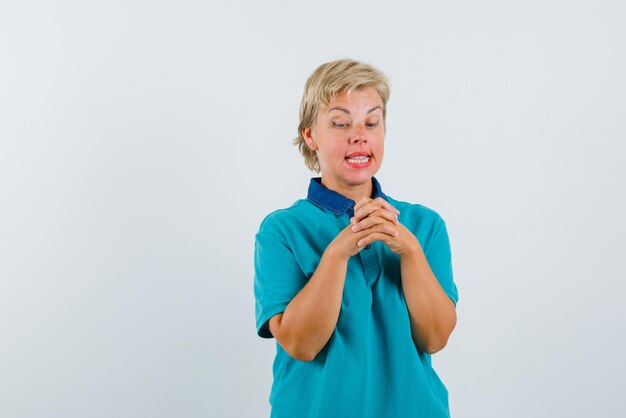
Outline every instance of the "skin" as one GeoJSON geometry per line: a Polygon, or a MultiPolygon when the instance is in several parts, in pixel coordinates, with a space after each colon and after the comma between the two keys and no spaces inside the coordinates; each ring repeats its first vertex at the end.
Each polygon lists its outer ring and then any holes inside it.
{"type": "Polygon", "coordinates": [[[309,147],[316,152],[322,173],[322,182],[328,189],[333,190],[355,201],[366,196],[371,196],[371,179],[381,166],[384,154],[384,144],[385,130],[383,118],[383,103],[376,90],[371,86],[348,94],[344,93],[338,95],[329,102],[327,109],[318,113],[317,119],[314,127],[303,130],[303,136],[309,147]],[[372,162],[369,167],[356,169],[349,166],[344,157],[356,152],[365,152],[369,154],[372,162]]]}
{"type": "Polygon", "coordinates": [[[429,266],[420,244],[416,237],[398,221],[398,211],[382,198],[372,199],[371,179],[381,166],[384,153],[384,125],[381,98],[373,87],[367,87],[348,94],[342,93],[333,98],[326,109],[320,111],[314,127],[303,130],[303,135],[309,147],[317,154],[321,169],[323,185],[355,201],[354,216],[347,225],[325,249],[317,269],[302,290],[294,297],[285,310],[270,319],[268,327],[280,345],[294,358],[304,361],[312,361],[328,342],[336,326],[340,311],[348,261],[370,243],[381,240],[392,251],[400,256],[402,285],[408,310],[413,340],[419,350],[432,354],[444,348],[456,324],[456,312],[453,302],[444,292],[429,266]],[[367,168],[351,168],[346,162],[346,156],[355,152],[367,152],[372,162],[367,168]]]}

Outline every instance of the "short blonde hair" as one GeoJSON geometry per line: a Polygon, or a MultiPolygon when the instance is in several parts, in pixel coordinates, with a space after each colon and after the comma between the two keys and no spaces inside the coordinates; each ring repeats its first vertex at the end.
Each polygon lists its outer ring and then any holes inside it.
{"type": "Polygon", "coordinates": [[[389,81],[382,72],[367,64],[351,59],[342,59],[323,64],[314,71],[306,82],[299,112],[299,119],[298,136],[294,139],[293,143],[298,146],[300,152],[304,157],[306,166],[312,171],[319,172],[320,168],[316,153],[308,147],[302,133],[305,129],[314,127],[319,111],[325,109],[333,98],[337,95],[344,92],[348,93],[367,87],[372,87],[376,89],[382,101],[383,115],[383,124],[386,119],[386,106],[390,93],[389,81]]]}

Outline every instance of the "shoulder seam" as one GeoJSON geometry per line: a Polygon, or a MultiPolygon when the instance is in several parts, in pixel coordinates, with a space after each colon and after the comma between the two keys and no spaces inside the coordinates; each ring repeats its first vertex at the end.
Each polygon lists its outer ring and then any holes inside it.
{"type": "Polygon", "coordinates": [[[301,205],[302,205],[302,203],[306,202],[306,199],[299,199],[296,201],[290,206],[286,208],[280,208],[273,211],[267,214],[262,220],[259,227],[259,230],[261,230],[266,222],[271,218],[275,216],[274,215],[282,213],[290,213],[290,211],[301,205]]]}

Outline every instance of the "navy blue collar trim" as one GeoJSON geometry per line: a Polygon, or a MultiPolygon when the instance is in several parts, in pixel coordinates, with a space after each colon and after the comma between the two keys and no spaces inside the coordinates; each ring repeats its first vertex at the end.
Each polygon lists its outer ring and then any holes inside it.
{"type": "MultiPolygon", "coordinates": [[[[334,191],[327,188],[321,184],[321,177],[316,177],[311,179],[309,186],[307,198],[319,207],[330,211],[337,215],[341,215],[347,213],[351,216],[353,216],[353,208],[356,202],[334,191]]],[[[376,178],[372,177],[372,182],[373,198],[381,197],[386,200],[388,200],[387,196],[383,193],[380,185],[376,178]]]]}

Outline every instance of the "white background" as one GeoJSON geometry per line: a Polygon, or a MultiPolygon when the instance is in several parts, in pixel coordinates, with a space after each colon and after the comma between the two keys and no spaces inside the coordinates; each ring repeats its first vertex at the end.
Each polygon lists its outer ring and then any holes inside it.
{"type": "Polygon", "coordinates": [[[433,357],[434,366],[449,389],[453,417],[625,417],[622,399],[625,381],[624,284],[626,93],[626,3],[622,1],[408,1],[224,2],[196,1],[45,2],[3,1],[0,9],[0,415],[13,418],[58,417],[267,417],[274,342],[256,337],[252,288],[254,235],[264,215],[304,197],[310,176],[291,140],[296,135],[298,107],[305,79],[321,63],[344,56],[364,60],[385,71],[392,83],[385,161],[377,176],[389,196],[435,208],[447,221],[452,247],[455,279],[459,289],[458,324],[445,350],[433,357]]]}

